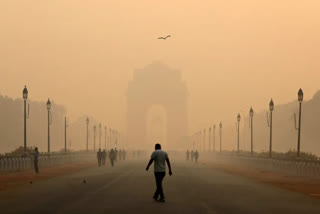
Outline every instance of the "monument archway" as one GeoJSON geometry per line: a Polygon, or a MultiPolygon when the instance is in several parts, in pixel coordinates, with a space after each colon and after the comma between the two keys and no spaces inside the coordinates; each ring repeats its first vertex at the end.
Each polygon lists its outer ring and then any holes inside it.
{"type": "Polygon", "coordinates": [[[153,142],[157,142],[159,143],[165,147],[167,147],[167,118],[166,109],[162,106],[158,105],[154,105],[150,107],[149,108],[146,113],[146,142],[151,145],[155,143],[153,142]]]}
{"type": "Polygon", "coordinates": [[[188,127],[187,110],[187,89],[185,84],[182,80],[180,71],[174,70],[163,64],[157,62],[149,65],[142,69],[135,70],[133,76],[133,80],[129,82],[127,94],[127,131],[128,147],[138,149],[152,149],[155,142],[147,142],[147,111],[154,105],[158,105],[163,107],[166,111],[166,141],[168,149],[177,149],[186,147],[183,144],[182,139],[187,136],[188,127]]]}

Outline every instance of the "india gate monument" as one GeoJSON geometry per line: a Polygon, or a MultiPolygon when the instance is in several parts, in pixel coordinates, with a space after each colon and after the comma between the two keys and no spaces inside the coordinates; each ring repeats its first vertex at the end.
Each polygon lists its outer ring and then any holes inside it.
{"type": "Polygon", "coordinates": [[[133,74],[133,79],[128,83],[127,98],[127,126],[128,148],[133,146],[137,148],[152,149],[155,143],[161,143],[168,149],[175,149],[184,148],[188,142],[183,142],[187,135],[188,128],[187,98],[188,94],[185,82],[182,81],[180,70],[175,70],[159,62],[155,62],[143,68],[135,70],[133,74]]]}

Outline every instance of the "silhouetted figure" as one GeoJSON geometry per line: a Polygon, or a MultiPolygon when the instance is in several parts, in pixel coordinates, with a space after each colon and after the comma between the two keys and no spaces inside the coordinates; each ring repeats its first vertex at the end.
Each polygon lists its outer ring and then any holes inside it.
{"type": "Polygon", "coordinates": [[[101,166],[102,154],[100,147],[97,153],[98,166],[100,167],[101,166]]]}
{"type": "Polygon", "coordinates": [[[194,151],[192,149],[191,154],[191,160],[193,163],[194,159],[194,151]]]}
{"type": "Polygon", "coordinates": [[[34,156],[33,154],[34,158],[34,169],[36,174],[40,173],[39,172],[38,163],[39,156],[39,152],[37,147],[35,147],[34,156]]]}
{"type": "Polygon", "coordinates": [[[190,154],[189,150],[188,149],[186,153],[186,158],[188,162],[190,154]]]}
{"type": "Polygon", "coordinates": [[[105,150],[105,148],[101,154],[103,156],[101,157],[102,165],[105,165],[106,157],[107,155],[105,150]]]}
{"type": "Polygon", "coordinates": [[[161,146],[160,144],[156,144],[155,147],[155,151],[152,153],[151,158],[146,168],[146,172],[152,164],[154,161],[154,174],[156,181],[156,191],[154,194],[153,199],[157,201],[160,194],[160,202],[165,202],[165,199],[163,191],[162,184],[163,179],[165,176],[165,163],[166,161],[169,169],[169,175],[171,176],[172,174],[170,162],[167,154],[165,151],[161,150],[161,146]]]}
{"type": "Polygon", "coordinates": [[[116,162],[118,158],[118,151],[115,147],[114,154],[115,152],[115,156],[114,161],[116,162]]]}
{"type": "Polygon", "coordinates": [[[109,154],[109,157],[112,168],[114,166],[115,156],[115,152],[112,148],[109,154]]]}
{"type": "Polygon", "coordinates": [[[196,151],[194,155],[195,160],[196,164],[198,162],[199,154],[197,150],[196,151]]]}

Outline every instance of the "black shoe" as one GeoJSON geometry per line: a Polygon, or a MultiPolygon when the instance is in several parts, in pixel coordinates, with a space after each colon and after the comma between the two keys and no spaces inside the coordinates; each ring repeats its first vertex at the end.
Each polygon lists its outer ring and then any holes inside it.
{"type": "Polygon", "coordinates": [[[165,202],[165,199],[163,198],[158,201],[160,202],[165,202]]]}
{"type": "Polygon", "coordinates": [[[155,197],[152,198],[156,201],[158,201],[158,197],[153,196],[155,197]]]}

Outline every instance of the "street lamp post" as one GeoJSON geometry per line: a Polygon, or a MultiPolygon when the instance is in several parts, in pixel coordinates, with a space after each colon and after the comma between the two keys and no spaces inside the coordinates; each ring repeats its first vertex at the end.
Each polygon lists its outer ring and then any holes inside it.
{"type": "Polygon", "coordinates": [[[120,138],[120,133],[117,129],[117,144],[119,149],[121,149],[122,145],[120,138]]]}
{"type": "Polygon", "coordinates": [[[195,145],[194,143],[195,149],[198,149],[198,136],[197,132],[194,133],[194,137],[195,145]]]}
{"type": "Polygon", "coordinates": [[[116,144],[118,148],[121,148],[120,139],[120,132],[119,134],[118,130],[116,130],[116,144]]]}
{"type": "Polygon", "coordinates": [[[109,147],[110,151],[112,147],[112,143],[111,132],[111,128],[109,128],[109,147]]]}
{"type": "Polygon", "coordinates": [[[94,153],[96,149],[96,125],[94,125],[94,153]]]}
{"type": "Polygon", "coordinates": [[[67,152],[67,125],[68,127],[67,123],[67,119],[65,116],[65,152],[67,152]]]}
{"type": "Polygon", "coordinates": [[[196,131],[194,134],[195,148],[196,149],[198,149],[198,135],[196,131]]]}
{"type": "Polygon", "coordinates": [[[112,128],[112,133],[111,142],[113,149],[114,147],[114,130],[112,128]]]}
{"type": "Polygon", "coordinates": [[[88,153],[88,148],[89,134],[89,120],[88,116],[86,120],[87,130],[87,137],[86,146],[86,150],[88,153]]]}
{"type": "Polygon", "coordinates": [[[214,123],[213,128],[213,150],[215,153],[215,133],[216,127],[214,123]]]}
{"type": "Polygon", "coordinates": [[[240,125],[240,123],[241,117],[239,113],[237,117],[238,127],[237,125],[238,137],[237,150],[238,154],[240,150],[239,151],[240,137],[240,129],[239,131],[240,125]]]}
{"type": "Polygon", "coordinates": [[[113,142],[115,149],[117,148],[116,145],[116,134],[115,136],[116,133],[114,129],[113,130],[113,135],[112,133],[113,137],[113,142]]]}
{"type": "Polygon", "coordinates": [[[209,153],[211,150],[211,127],[209,127],[209,134],[208,138],[209,146],[209,153]]]}
{"type": "Polygon", "coordinates": [[[26,131],[26,124],[27,114],[26,107],[26,103],[28,96],[28,91],[25,85],[25,88],[23,90],[24,108],[24,152],[25,154],[27,150],[27,146],[26,131]]]}
{"type": "Polygon", "coordinates": [[[196,136],[195,138],[195,133],[193,133],[192,136],[192,148],[193,150],[196,144],[196,140],[195,142],[196,136]]]}
{"type": "Polygon", "coordinates": [[[201,133],[201,129],[199,132],[199,150],[202,151],[202,142],[201,133]]]}
{"type": "Polygon", "coordinates": [[[272,113],[274,109],[274,103],[272,99],[271,100],[269,104],[270,116],[270,142],[269,155],[270,159],[272,156],[272,113]]]}
{"type": "Polygon", "coordinates": [[[196,132],[196,150],[199,150],[199,132],[196,132]]]}
{"type": "Polygon", "coordinates": [[[197,137],[196,132],[193,134],[194,138],[194,149],[196,149],[197,145],[197,137]]]}
{"type": "Polygon", "coordinates": [[[197,135],[197,150],[201,151],[200,150],[200,140],[199,139],[200,133],[198,130],[197,135]]]}
{"type": "Polygon", "coordinates": [[[104,127],[105,131],[105,149],[107,149],[107,127],[106,126],[104,127]]]}
{"type": "Polygon", "coordinates": [[[298,92],[299,109],[299,120],[298,135],[298,139],[297,152],[297,156],[299,159],[300,155],[300,140],[301,124],[301,110],[303,98],[303,92],[301,88],[300,88],[298,92]]]}
{"type": "Polygon", "coordinates": [[[99,123],[99,149],[101,149],[101,123],[99,123]]]}
{"type": "Polygon", "coordinates": [[[222,150],[222,123],[221,121],[219,125],[220,129],[220,153],[222,150]]]}
{"type": "Polygon", "coordinates": [[[250,123],[251,133],[251,155],[253,155],[253,118],[254,112],[251,106],[249,113],[250,115],[250,121],[249,125],[250,123]]]}
{"type": "Polygon", "coordinates": [[[48,117],[48,156],[50,153],[50,115],[51,103],[49,99],[49,97],[47,103],[48,117]]]}
{"type": "Polygon", "coordinates": [[[206,130],[205,128],[203,131],[203,151],[204,153],[206,148],[205,145],[206,131],[206,130]]]}

